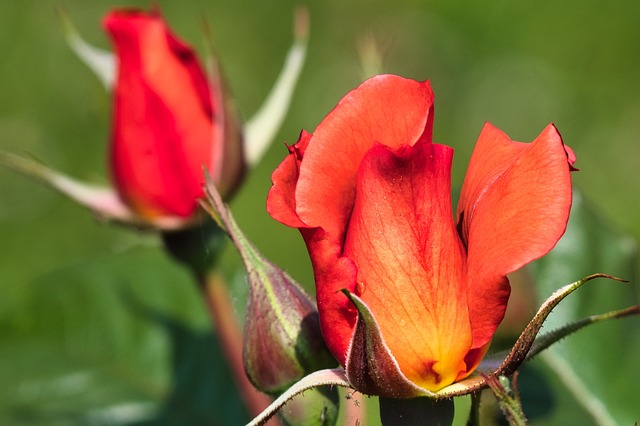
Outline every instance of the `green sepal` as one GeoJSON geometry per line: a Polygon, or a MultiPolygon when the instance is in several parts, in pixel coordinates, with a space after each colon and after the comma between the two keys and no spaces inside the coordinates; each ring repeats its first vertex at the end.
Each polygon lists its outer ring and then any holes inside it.
{"type": "Polygon", "coordinates": [[[5,167],[36,181],[58,192],[78,204],[90,210],[100,219],[139,229],[177,230],[192,226],[199,218],[187,220],[177,216],[163,216],[155,218],[143,218],[131,210],[120,198],[114,188],[107,186],[99,186],[80,181],[32,159],[1,150],[0,151],[0,165],[5,167]]]}
{"type": "Polygon", "coordinates": [[[314,372],[304,377],[293,385],[283,393],[268,407],[259,415],[246,425],[249,426],[258,426],[263,425],[281,409],[289,401],[296,396],[302,394],[307,390],[323,386],[339,386],[347,388],[351,388],[343,369],[326,369],[314,372]]]}
{"type": "Polygon", "coordinates": [[[475,374],[461,381],[452,384],[438,391],[435,396],[437,398],[459,396],[478,391],[488,387],[487,378],[491,376],[510,376],[519,368],[522,363],[538,353],[552,343],[588,324],[607,319],[636,314],[636,310],[632,307],[627,310],[606,314],[596,320],[588,320],[580,327],[575,328],[569,325],[564,334],[560,333],[552,339],[546,335],[538,336],[540,329],[551,312],[563,299],[586,283],[597,278],[604,278],[624,282],[624,280],[605,274],[593,274],[561,288],[555,292],[544,302],[511,349],[506,355],[502,352],[486,356],[479,365],[475,374]],[[534,344],[538,341],[539,345],[534,344]]]}
{"type": "Polygon", "coordinates": [[[362,300],[354,294],[346,290],[342,290],[358,311],[358,317],[347,356],[345,370],[351,385],[361,393],[395,399],[404,398],[412,398],[428,395],[432,397],[433,393],[416,385],[404,376],[384,340],[379,327],[373,314],[362,300]]]}
{"type": "Polygon", "coordinates": [[[107,91],[111,91],[114,85],[116,74],[116,60],[114,54],[111,52],[94,46],[85,41],[76,29],[71,20],[61,8],[58,8],[58,14],[63,24],[67,43],[71,49],[76,55],[87,67],[91,69],[107,91]]]}
{"type": "Polygon", "coordinates": [[[537,337],[527,355],[526,360],[529,360],[553,344],[587,326],[607,320],[640,315],[640,304],[623,309],[609,312],[597,315],[593,315],[566,325],[556,330],[542,334],[537,337]]]}
{"type": "Polygon", "coordinates": [[[547,299],[539,309],[534,317],[529,323],[515,343],[508,355],[494,374],[509,376],[525,361],[544,322],[555,307],[566,297],[587,282],[597,278],[605,278],[622,282],[626,281],[606,274],[593,274],[559,289],[547,299]]]}
{"type": "Polygon", "coordinates": [[[98,186],[79,181],[53,169],[33,159],[0,150],[0,165],[1,165],[37,182],[41,183],[65,196],[79,204],[93,211],[98,217],[109,220],[136,225],[142,225],[142,222],[137,220],[134,214],[119,198],[114,189],[106,186],[98,186]]]}
{"type": "Polygon", "coordinates": [[[261,160],[285,118],[289,108],[297,82],[302,70],[305,61],[309,35],[309,21],[308,10],[300,6],[296,11],[294,17],[294,43],[288,52],[282,69],[268,96],[255,114],[246,123],[244,127],[245,139],[245,158],[248,166],[254,166],[261,160]]]}
{"type": "Polygon", "coordinates": [[[264,392],[272,394],[279,394],[307,374],[313,371],[337,365],[337,362],[327,349],[320,330],[319,317],[314,301],[299,284],[283,271],[263,257],[241,231],[207,174],[207,184],[205,189],[209,202],[202,203],[220,227],[226,232],[241,255],[247,274],[250,287],[245,318],[243,358],[246,373],[255,387],[264,392]]]}

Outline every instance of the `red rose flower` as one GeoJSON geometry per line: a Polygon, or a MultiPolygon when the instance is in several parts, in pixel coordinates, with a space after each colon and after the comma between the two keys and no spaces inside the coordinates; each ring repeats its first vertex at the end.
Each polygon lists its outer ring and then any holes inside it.
{"type": "Polygon", "coordinates": [[[364,392],[390,397],[410,397],[406,385],[433,392],[468,376],[480,363],[505,312],[510,290],[506,275],[550,251],[564,232],[569,214],[572,196],[570,172],[575,158],[551,124],[530,144],[516,142],[488,123],[482,130],[468,168],[454,221],[450,191],[450,169],[454,150],[448,146],[432,143],[433,95],[430,84],[386,75],[372,78],[345,96],[312,135],[304,132],[272,177],[274,184],[268,196],[267,209],[276,220],[302,231],[314,269],[321,327],[328,346],[350,375],[358,371],[369,377],[348,378],[364,392]],[[371,351],[386,351],[375,359],[389,359],[401,373],[402,380],[365,369],[350,368],[351,354],[362,353],[361,339],[353,339],[359,312],[344,290],[360,299],[372,315],[382,336],[382,347],[371,340],[363,345],[371,351]]]}
{"type": "Polygon", "coordinates": [[[166,216],[190,218],[197,209],[197,199],[203,195],[203,164],[207,167],[223,195],[228,195],[240,181],[244,167],[238,127],[225,109],[222,85],[208,79],[191,48],[178,39],[172,34],[158,11],[147,12],[128,10],[115,10],[106,15],[103,23],[112,38],[117,59],[117,78],[115,83],[111,159],[111,167],[114,183],[120,196],[137,214],[148,219],[166,216]]]}

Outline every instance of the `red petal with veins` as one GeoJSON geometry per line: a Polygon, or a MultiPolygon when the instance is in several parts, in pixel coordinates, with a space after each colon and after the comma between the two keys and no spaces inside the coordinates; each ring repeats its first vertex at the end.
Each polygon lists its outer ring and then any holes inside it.
{"type": "Polygon", "coordinates": [[[413,147],[406,146],[395,152],[381,145],[372,148],[365,156],[359,169],[356,200],[347,233],[344,254],[355,262],[358,268],[356,291],[374,314],[386,343],[406,377],[417,385],[433,391],[451,383],[466,369],[463,360],[471,344],[471,331],[467,309],[466,268],[466,255],[453,221],[450,190],[450,172],[453,150],[446,146],[419,142],[413,147]]]}
{"type": "Polygon", "coordinates": [[[509,284],[505,276],[550,251],[564,232],[568,220],[572,197],[570,170],[575,157],[564,145],[560,136],[554,126],[550,125],[531,143],[527,144],[513,141],[502,132],[491,125],[486,124],[476,144],[464,182],[458,206],[459,230],[468,250],[469,306],[474,339],[473,348],[480,348],[490,341],[497,326],[503,318],[509,294],[509,284]]]}
{"type": "Polygon", "coordinates": [[[272,216],[283,223],[300,228],[307,245],[314,268],[317,299],[323,333],[329,347],[338,360],[344,364],[357,313],[353,306],[340,290],[355,291],[356,268],[352,261],[342,257],[342,246],[349,216],[354,203],[357,170],[366,152],[378,142],[394,147],[431,140],[433,117],[433,95],[429,82],[418,82],[391,75],[381,75],[370,79],[344,97],[329,115],[319,125],[309,141],[302,135],[299,144],[304,141],[304,148],[288,157],[272,176],[273,185],[267,203],[267,208],[272,216]]]}
{"type": "MultiPolygon", "coordinates": [[[[571,178],[575,157],[551,125],[531,145],[515,142],[489,124],[482,132],[468,170],[458,208],[458,223],[454,224],[450,198],[450,173],[452,148],[432,143],[433,97],[430,85],[387,75],[372,78],[347,95],[322,122],[310,138],[306,133],[273,175],[274,184],[267,203],[270,215],[288,225],[299,228],[307,244],[314,270],[321,327],[329,348],[344,366],[359,314],[342,290],[358,295],[377,323],[378,341],[383,342],[404,376],[419,387],[434,391],[469,375],[480,362],[503,315],[509,295],[507,274],[550,251],[564,232],[571,204],[571,178]]],[[[385,395],[404,394],[400,382],[397,389],[380,377],[352,378],[372,389],[385,389],[385,395]]],[[[365,360],[374,359],[361,356],[370,343],[364,328],[351,350],[365,360]]],[[[373,374],[365,361],[363,369],[352,368],[350,374],[373,374]]]]}
{"type": "Polygon", "coordinates": [[[433,116],[433,95],[429,82],[417,82],[390,75],[382,75],[370,79],[344,97],[322,122],[313,133],[313,141],[306,150],[296,190],[297,210],[303,222],[312,227],[321,227],[334,238],[342,240],[348,218],[354,202],[357,171],[364,155],[374,144],[379,143],[394,148],[404,145],[412,145],[419,140],[431,141],[433,116]]]}

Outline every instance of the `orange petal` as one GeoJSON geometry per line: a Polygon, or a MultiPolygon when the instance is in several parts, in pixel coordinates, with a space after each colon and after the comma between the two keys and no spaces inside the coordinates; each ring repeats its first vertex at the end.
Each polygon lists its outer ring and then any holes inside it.
{"type": "Polygon", "coordinates": [[[392,146],[411,145],[420,140],[430,141],[432,128],[433,94],[428,82],[421,83],[395,76],[383,75],[370,79],[344,97],[335,109],[323,120],[309,140],[301,161],[287,160],[273,177],[275,184],[281,188],[276,189],[268,202],[269,210],[275,218],[286,224],[300,228],[307,245],[313,265],[316,282],[316,293],[323,334],[331,351],[343,365],[357,315],[356,309],[339,290],[345,289],[354,292],[356,283],[356,268],[351,260],[341,257],[344,238],[355,196],[356,175],[359,164],[366,151],[378,141],[392,146]],[[292,198],[290,191],[295,180],[295,193],[292,198]]]}
{"type": "Polygon", "coordinates": [[[412,398],[434,394],[418,386],[406,378],[400,370],[398,364],[383,339],[376,319],[364,302],[351,292],[343,291],[358,310],[358,317],[345,366],[347,377],[353,388],[365,394],[382,396],[388,398],[412,398]]]}
{"type": "Polygon", "coordinates": [[[337,239],[342,240],[355,195],[356,176],[359,165],[366,152],[377,142],[393,148],[405,145],[412,145],[422,139],[431,141],[433,114],[433,94],[429,82],[418,82],[391,75],[381,75],[368,80],[345,96],[314,131],[312,141],[305,154],[296,191],[297,210],[301,219],[310,226],[320,226],[337,239]]]}
{"type": "Polygon", "coordinates": [[[419,386],[434,391],[452,383],[461,372],[466,370],[464,358],[471,344],[471,332],[467,307],[464,247],[454,226],[450,194],[450,172],[453,150],[446,146],[420,142],[413,147],[406,146],[395,152],[381,145],[372,148],[363,159],[358,175],[356,199],[345,243],[344,254],[355,262],[358,268],[356,292],[372,311],[380,327],[383,337],[405,376],[419,386]]]}
{"type": "Polygon", "coordinates": [[[474,340],[472,348],[479,348],[489,342],[498,324],[503,318],[510,290],[505,275],[544,255],[553,248],[565,230],[570,210],[572,193],[571,189],[570,164],[575,158],[568,158],[568,153],[555,127],[550,124],[531,145],[512,141],[506,135],[491,125],[486,124],[475,147],[465,179],[458,207],[458,226],[462,237],[467,246],[469,287],[469,307],[474,340]]]}
{"type": "Polygon", "coordinates": [[[299,175],[300,165],[312,135],[303,130],[297,144],[289,148],[290,154],[272,174],[273,185],[267,198],[267,210],[272,217],[286,225],[299,228],[306,243],[313,265],[316,284],[316,296],[321,328],[327,346],[340,363],[344,366],[356,318],[356,310],[340,290],[347,289],[352,292],[355,287],[356,268],[352,261],[341,256],[341,246],[335,239],[329,238],[323,228],[309,228],[297,215],[295,191],[299,175]]]}

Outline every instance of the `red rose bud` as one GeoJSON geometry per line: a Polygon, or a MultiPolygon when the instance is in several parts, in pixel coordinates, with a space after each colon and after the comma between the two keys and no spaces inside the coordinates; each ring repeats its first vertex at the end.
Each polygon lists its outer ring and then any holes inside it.
{"type": "Polygon", "coordinates": [[[210,204],[205,206],[220,225],[225,229],[242,257],[250,285],[245,316],[244,341],[243,351],[245,371],[255,387],[264,392],[272,394],[278,394],[303,377],[312,372],[324,368],[333,367],[338,364],[326,347],[320,328],[318,312],[312,298],[287,274],[262,256],[241,231],[227,208],[223,203],[213,184],[208,182],[206,189],[210,204]]]}
{"type": "Polygon", "coordinates": [[[225,98],[225,89],[220,82],[208,78],[191,48],[172,34],[158,11],[114,10],[104,18],[103,25],[111,36],[117,60],[117,74],[114,91],[111,157],[111,169],[114,183],[120,196],[136,213],[150,221],[159,217],[178,217],[188,221],[193,218],[197,208],[197,199],[203,195],[202,187],[204,180],[202,165],[206,167],[223,196],[229,196],[241,181],[244,169],[240,131],[234,112],[225,98]]]}
{"type": "Polygon", "coordinates": [[[575,157],[551,124],[531,144],[515,142],[492,125],[486,124],[480,135],[468,168],[455,216],[451,206],[450,179],[453,148],[432,142],[433,114],[433,94],[429,82],[417,82],[388,74],[371,78],[344,97],[312,134],[304,133],[274,174],[266,208],[275,219],[302,232],[313,264],[320,321],[328,347],[344,367],[350,383],[363,392],[397,399],[428,395],[469,376],[480,363],[505,312],[510,291],[507,275],[551,250],[565,231],[572,200],[570,171],[575,157]]]}
{"type": "Polygon", "coordinates": [[[63,11],[59,11],[65,27],[68,44],[83,62],[94,71],[106,88],[114,93],[112,140],[110,165],[113,186],[98,186],[85,183],[30,159],[0,151],[0,164],[40,181],[93,211],[100,218],[138,227],[149,227],[165,231],[174,231],[192,227],[201,214],[196,214],[197,201],[202,195],[203,165],[225,198],[229,198],[240,184],[246,167],[256,165],[264,155],[285,117],[305,60],[309,25],[307,11],[303,7],[295,13],[294,42],[287,55],[283,68],[267,98],[254,116],[242,127],[213,55],[208,56],[210,75],[205,74],[192,49],[172,34],[158,11],[114,10],[102,22],[112,38],[115,54],[91,45],[83,40],[63,11]]]}

